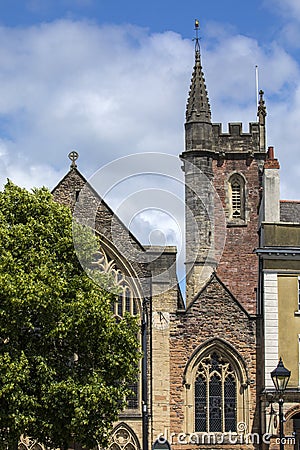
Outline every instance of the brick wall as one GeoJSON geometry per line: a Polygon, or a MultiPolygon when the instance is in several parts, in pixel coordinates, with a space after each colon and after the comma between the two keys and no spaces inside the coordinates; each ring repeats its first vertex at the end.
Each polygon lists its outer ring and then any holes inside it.
{"type": "Polygon", "coordinates": [[[228,219],[228,202],[226,198],[226,183],[230,174],[237,172],[243,174],[246,180],[245,192],[246,196],[246,218],[244,225],[234,226],[227,224],[225,246],[221,259],[217,268],[217,272],[220,277],[233,294],[250,313],[256,313],[256,289],[258,281],[258,259],[254,251],[258,246],[258,209],[260,198],[260,181],[258,165],[255,159],[248,165],[246,159],[238,159],[236,160],[224,160],[223,164],[219,165],[214,160],[214,184],[217,192],[223,204],[226,215],[228,219]]]}

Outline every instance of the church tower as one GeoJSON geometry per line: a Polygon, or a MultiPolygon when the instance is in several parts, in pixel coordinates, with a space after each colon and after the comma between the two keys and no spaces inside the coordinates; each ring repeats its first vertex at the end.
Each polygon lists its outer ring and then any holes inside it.
{"type": "Polygon", "coordinates": [[[236,298],[251,314],[256,312],[256,290],[258,273],[257,258],[253,251],[258,246],[258,215],[261,193],[261,175],[264,162],[266,158],[265,123],[266,110],[261,90],[258,108],[258,122],[250,123],[248,132],[243,132],[241,123],[228,123],[228,132],[223,132],[221,124],[212,123],[210,105],[202,67],[198,31],[199,24],[196,20],[195,61],[187,103],[185,129],[185,150],[181,155],[185,174],[186,228],[186,296],[188,305],[208,281],[211,275],[216,272],[220,278],[236,298]]]}
{"type": "MultiPolygon", "coordinates": [[[[195,441],[184,441],[186,450],[197,448],[240,448],[253,450],[253,443],[247,443],[239,433],[242,425],[244,433],[258,433],[260,428],[256,384],[261,376],[256,357],[257,341],[256,289],[258,284],[258,270],[257,257],[254,251],[258,246],[259,208],[261,200],[262,172],[266,157],[265,140],[265,120],[266,112],[262,92],[258,107],[258,122],[250,123],[248,132],[243,132],[241,123],[228,123],[228,132],[223,132],[221,124],[212,122],[210,105],[202,66],[198,33],[198,24],[196,20],[195,61],[187,103],[185,129],[185,151],[180,155],[185,176],[186,228],[186,307],[179,307],[170,324],[170,407],[171,417],[170,428],[173,432],[195,437],[195,441]],[[233,445],[229,438],[229,433],[238,433],[240,440],[233,445]],[[207,441],[207,435],[213,436],[213,441],[207,441]]],[[[181,450],[181,441],[171,446],[175,450],[181,450]]]]}
{"type": "Polygon", "coordinates": [[[213,246],[214,238],[214,229],[213,178],[213,129],[211,121],[211,111],[202,68],[198,35],[198,24],[196,20],[195,61],[186,111],[185,134],[185,152],[180,156],[184,163],[183,168],[185,175],[186,234],[186,269],[187,277],[186,296],[188,304],[204,284],[216,265],[213,246]]]}

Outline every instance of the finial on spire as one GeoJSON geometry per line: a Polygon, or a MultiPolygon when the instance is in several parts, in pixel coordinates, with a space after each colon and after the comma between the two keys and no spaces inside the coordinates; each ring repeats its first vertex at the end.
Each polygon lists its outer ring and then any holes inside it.
{"type": "Polygon", "coordinates": [[[264,93],[261,89],[259,92],[258,112],[257,112],[259,127],[259,143],[261,153],[266,151],[266,132],[265,127],[266,117],[267,113],[264,99],[263,97],[264,93]]]}
{"type": "Polygon", "coordinates": [[[186,123],[191,122],[206,123],[211,124],[211,115],[209,101],[203,72],[201,62],[200,50],[199,37],[199,22],[196,18],[195,23],[195,38],[192,40],[195,41],[195,62],[190,88],[187,104],[186,115],[186,123]]]}
{"type": "Polygon", "coordinates": [[[195,38],[193,39],[195,42],[195,50],[196,54],[199,53],[200,53],[199,35],[199,20],[197,19],[195,19],[195,38]]]}
{"type": "Polygon", "coordinates": [[[70,168],[72,169],[77,167],[76,160],[78,159],[79,155],[79,154],[74,150],[72,151],[68,154],[68,158],[72,161],[71,162],[70,168]]]}
{"type": "Polygon", "coordinates": [[[259,91],[259,96],[258,111],[257,116],[259,117],[260,121],[260,122],[264,122],[264,118],[265,118],[267,114],[266,109],[264,98],[264,91],[262,90],[259,91]]]}

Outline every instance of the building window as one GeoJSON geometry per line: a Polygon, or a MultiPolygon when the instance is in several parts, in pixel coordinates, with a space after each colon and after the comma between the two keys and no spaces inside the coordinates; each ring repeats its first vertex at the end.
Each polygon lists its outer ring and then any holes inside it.
{"type": "Polygon", "coordinates": [[[139,315],[139,309],[137,301],[133,296],[132,289],[125,284],[120,286],[121,291],[115,302],[111,306],[112,311],[115,316],[122,318],[126,312],[134,316],[139,315]]]}
{"type": "Polygon", "coordinates": [[[111,441],[109,446],[109,450],[140,450],[140,446],[137,438],[133,430],[124,423],[120,423],[115,429],[112,433],[111,441]]]}
{"type": "Polygon", "coordinates": [[[245,220],[245,181],[243,176],[235,172],[229,179],[228,186],[228,194],[229,216],[230,221],[238,223],[245,220]]]}
{"type": "Polygon", "coordinates": [[[293,421],[293,426],[294,436],[296,441],[294,447],[294,449],[300,449],[300,413],[298,413],[292,417],[293,421]]]}
{"type": "Polygon", "coordinates": [[[235,218],[240,218],[241,216],[241,186],[236,179],[232,184],[231,186],[232,200],[232,217],[235,218]]]}
{"type": "Polygon", "coordinates": [[[298,387],[300,387],[300,334],[298,334],[298,387]]]}
{"type": "Polygon", "coordinates": [[[127,403],[127,408],[130,409],[138,409],[139,406],[138,401],[138,383],[137,381],[132,383],[127,387],[131,390],[131,392],[127,397],[126,399],[127,403]]]}
{"type": "MultiPolygon", "coordinates": [[[[124,273],[118,268],[114,261],[109,258],[102,248],[98,253],[98,260],[97,264],[100,269],[111,276],[114,281],[114,283],[119,289],[119,294],[111,305],[111,310],[117,321],[121,321],[125,314],[129,314],[135,316],[141,316],[141,308],[140,303],[134,295],[133,289],[124,273]]],[[[135,414],[140,407],[140,386],[141,380],[136,380],[129,384],[128,387],[131,392],[126,398],[127,404],[127,410],[134,410],[135,414]]]]}
{"type": "MultiPolygon", "coordinates": [[[[124,314],[128,313],[134,316],[138,316],[138,309],[137,300],[133,296],[132,291],[125,282],[120,284],[122,287],[122,291],[117,298],[115,303],[112,306],[112,310],[117,320],[121,320],[124,314]]],[[[134,410],[139,409],[139,381],[137,380],[128,385],[128,389],[132,392],[126,397],[127,405],[127,409],[134,410]]]]}
{"type": "Polygon", "coordinates": [[[221,356],[218,352],[214,352],[202,359],[199,364],[195,381],[195,431],[202,432],[221,432],[236,431],[237,389],[236,375],[229,361],[221,356]]]}
{"type": "MultiPolygon", "coordinates": [[[[112,306],[112,310],[117,320],[121,320],[124,314],[128,313],[134,316],[138,316],[138,307],[137,300],[133,296],[132,290],[128,286],[125,282],[119,284],[122,289],[122,291],[116,299],[116,302],[112,306]]],[[[138,380],[131,383],[128,387],[132,392],[126,397],[127,405],[127,409],[136,410],[139,408],[139,382],[138,380]]]]}
{"type": "Polygon", "coordinates": [[[300,278],[298,275],[298,312],[300,312],[300,278]]]}

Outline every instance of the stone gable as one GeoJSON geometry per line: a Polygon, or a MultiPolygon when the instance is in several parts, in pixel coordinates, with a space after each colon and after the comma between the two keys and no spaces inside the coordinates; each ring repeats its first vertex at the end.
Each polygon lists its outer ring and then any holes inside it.
{"type": "MultiPolygon", "coordinates": [[[[183,432],[186,426],[185,397],[185,375],[187,366],[193,355],[207,344],[211,345],[214,341],[218,342],[230,351],[235,352],[243,362],[247,375],[247,382],[248,398],[252,399],[249,414],[249,422],[251,429],[257,429],[258,425],[255,413],[255,404],[256,392],[255,388],[256,378],[256,324],[254,320],[232,295],[217,276],[213,275],[211,279],[186,310],[173,315],[172,319],[170,337],[170,354],[171,406],[171,432],[179,433],[183,432]]],[[[176,444],[174,448],[180,448],[176,444]]],[[[189,445],[184,447],[188,449],[189,445]]]]}

